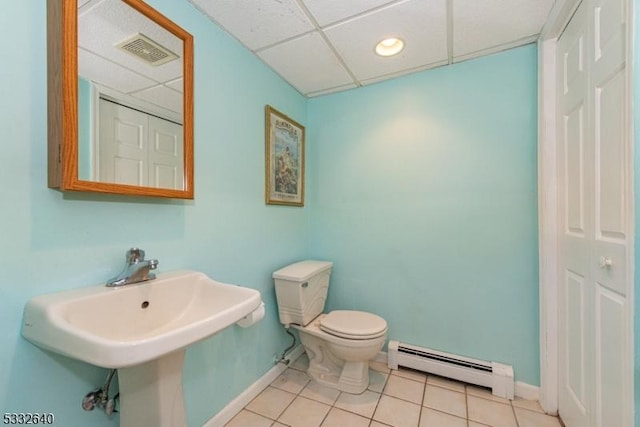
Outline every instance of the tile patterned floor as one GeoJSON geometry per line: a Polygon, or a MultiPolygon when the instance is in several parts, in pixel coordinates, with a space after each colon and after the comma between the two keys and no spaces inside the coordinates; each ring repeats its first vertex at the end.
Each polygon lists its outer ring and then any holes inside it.
{"type": "Polygon", "coordinates": [[[563,427],[558,418],[545,415],[537,402],[518,399],[511,401],[493,396],[489,390],[406,369],[391,372],[383,363],[370,363],[370,387],[361,395],[345,394],[310,381],[305,371],[309,361],[304,354],[289,368],[228,423],[227,427],[389,427],[563,427]]]}

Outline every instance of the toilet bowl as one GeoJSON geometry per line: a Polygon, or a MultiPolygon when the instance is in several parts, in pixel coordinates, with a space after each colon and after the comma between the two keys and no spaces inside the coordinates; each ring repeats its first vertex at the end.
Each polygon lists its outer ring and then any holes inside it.
{"type": "Polygon", "coordinates": [[[307,373],[312,379],[323,385],[349,393],[359,394],[365,391],[369,384],[369,369],[368,362],[375,358],[385,343],[387,328],[386,322],[380,317],[370,313],[355,311],[334,311],[327,314],[321,314],[306,326],[291,324],[292,327],[298,330],[301,342],[306,351],[309,358],[309,366],[307,373]]]}
{"type": "Polygon", "coordinates": [[[350,393],[362,393],[367,389],[369,382],[368,364],[382,348],[386,339],[387,325],[384,319],[374,314],[361,311],[339,310],[323,313],[328,292],[329,282],[332,266],[332,262],[308,260],[296,263],[283,268],[273,273],[280,321],[287,328],[291,327],[298,330],[301,342],[309,357],[308,375],[314,380],[326,386],[350,393]]]}

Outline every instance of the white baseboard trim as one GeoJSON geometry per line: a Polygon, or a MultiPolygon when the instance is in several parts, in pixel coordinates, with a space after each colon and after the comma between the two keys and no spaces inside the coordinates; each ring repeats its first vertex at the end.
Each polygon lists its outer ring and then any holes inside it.
{"type": "Polygon", "coordinates": [[[289,364],[278,363],[265,374],[245,390],[228,404],[219,412],[206,422],[202,427],[222,427],[227,423],[258,395],[299,357],[304,353],[304,349],[302,345],[298,345],[285,356],[285,359],[289,360],[289,364]]]}
{"type": "Polygon", "coordinates": [[[515,381],[515,396],[523,399],[530,400],[539,400],[540,394],[540,389],[538,386],[534,386],[520,381],[515,381]]]}
{"type": "MultiPolygon", "coordinates": [[[[514,392],[515,396],[523,399],[530,400],[539,400],[540,396],[540,388],[520,381],[515,381],[515,387],[514,392]]],[[[388,357],[387,352],[380,351],[376,357],[375,357],[374,361],[386,364],[388,363],[388,357]]]]}

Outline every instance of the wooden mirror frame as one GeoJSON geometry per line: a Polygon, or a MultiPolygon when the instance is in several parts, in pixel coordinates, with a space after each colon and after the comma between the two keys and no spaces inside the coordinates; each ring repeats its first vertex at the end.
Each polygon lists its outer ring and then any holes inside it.
{"type": "Polygon", "coordinates": [[[183,71],[184,85],[184,116],[183,120],[184,166],[184,190],[148,187],[80,180],[78,174],[78,19],[77,0],[47,0],[48,72],[48,186],[63,191],[93,192],[126,195],[189,199],[194,199],[193,103],[193,37],[179,26],[141,0],[120,0],[184,41],[183,71]]]}

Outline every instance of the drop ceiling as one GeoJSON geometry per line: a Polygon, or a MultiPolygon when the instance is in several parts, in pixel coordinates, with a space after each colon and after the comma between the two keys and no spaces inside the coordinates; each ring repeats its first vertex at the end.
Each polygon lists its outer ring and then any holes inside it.
{"type": "Polygon", "coordinates": [[[273,0],[188,0],[261,59],[301,93],[310,97],[344,90],[431,68],[450,64],[526,44],[536,41],[555,0],[273,0]],[[406,47],[399,55],[385,58],[375,55],[374,48],[378,42],[387,37],[399,37],[405,41],[406,47]]]}

